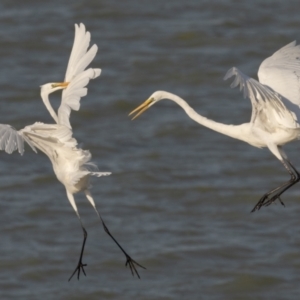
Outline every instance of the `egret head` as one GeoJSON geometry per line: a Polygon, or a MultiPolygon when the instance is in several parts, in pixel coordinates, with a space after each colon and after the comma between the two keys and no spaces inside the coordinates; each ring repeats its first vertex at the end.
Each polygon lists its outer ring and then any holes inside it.
{"type": "Polygon", "coordinates": [[[150,107],[160,100],[164,99],[165,97],[165,92],[161,91],[156,91],[144,102],[130,113],[129,115],[136,113],[134,117],[133,115],[132,121],[133,120],[143,113],[145,111],[150,107]]]}
{"type": "Polygon", "coordinates": [[[46,107],[57,124],[58,122],[58,117],[51,105],[49,99],[49,94],[58,90],[66,88],[69,84],[69,82],[60,82],[58,83],[48,83],[41,86],[41,89],[40,94],[43,101],[46,107]]]}
{"type": "Polygon", "coordinates": [[[49,94],[58,90],[66,88],[69,84],[69,82],[59,82],[55,83],[48,83],[40,86],[41,88],[41,94],[45,94],[49,95],[49,94]]]}

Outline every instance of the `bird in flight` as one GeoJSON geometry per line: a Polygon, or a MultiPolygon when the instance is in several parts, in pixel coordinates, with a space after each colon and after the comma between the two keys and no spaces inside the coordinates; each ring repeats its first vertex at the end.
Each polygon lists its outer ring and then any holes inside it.
{"type": "Polygon", "coordinates": [[[252,112],[250,122],[239,125],[228,125],[213,121],[199,114],[182,99],[176,95],[163,91],[156,91],[143,103],[138,107],[132,111],[129,115],[135,114],[133,120],[154,104],[163,99],[168,99],[173,101],[179,105],[191,119],[204,126],[227,136],[241,140],[259,148],[267,147],[281,162],[290,175],[290,180],[264,194],[253,208],[252,212],[258,210],[263,206],[268,206],[278,199],[283,206],[281,195],[300,180],[300,174],[291,163],[283,149],[283,145],[300,138],[300,45],[296,45],[295,41],[285,46],[263,61],[260,66],[258,72],[259,81],[247,76],[235,67],[231,68],[224,77],[225,80],[235,75],[234,81],[231,85],[232,89],[237,86],[243,91],[244,98],[248,97],[252,105],[252,112]]]}
{"type": "Polygon", "coordinates": [[[108,229],[97,209],[91,193],[89,181],[91,176],[97,177],[110,175],[110,172],[100,172],[95,164],[91,162],[91,155],[90,151],[81,149],[77,147],[77,142],[72,136],[73,134],[69,118],[72,110],[79,110],[80,106],[80,99],[87,94],[87,85],[91,79],[94,79],[100,75],[101,70],[94,68],[87,68],[94,58],[98,49],[96,44],[89,48],[90,40],[90,34],[85,28],[84,24],[79,25],[75,24],[75,37],[64,81],[62,82],[48,83],[41,86],[41,96],[44,103],[50,114],[54,120],[56,124],[46,124],[37,122],[18,131],[9,125],[4,124],[0,125],[0,150],[4,150],[8,153],[18,150],[21,155],[24,151],[24,140],[36,152],[39,150],[46,154],[50,160],[52,164],[54,172],[57,178],[65,187],[67,196],[79,219],[83,232],[84,237],[78,263],[69,280],[77,273],[77,278],[79,279],[81,270],[86,276],[84,268],[86,265],[82,261],[87,236],[87,232],[82,223],[74,198],[74,194],[82,191],[95,210],[102,224],[105,231],[113,240],[124,254],[126,258],[126,266],[129,265],[132,275],[136,274],[140,278],[135,266],[143,267],[130,257],[113,236],[108,229]],[[49,101],[49,94],[58,90],[63,90],[61,103],[56,114],[49,101]]]}

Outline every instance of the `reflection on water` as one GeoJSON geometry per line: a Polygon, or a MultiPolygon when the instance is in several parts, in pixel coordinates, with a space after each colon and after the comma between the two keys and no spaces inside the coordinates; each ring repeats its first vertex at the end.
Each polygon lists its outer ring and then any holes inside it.
{"type": "MultiPolygon", "coordinates": [[[[55,178],[48,158],[27,148],[24,156],[0,154],[1,174],[1,201],[0,294],[2,299],[53,299],[53,295],[62,299],[298,299],[300,256],[298,186],[293,188],[282,197],[287,207],[275,204],[254,214],[249,213],[262,194],[289,177],[280,164],[267,150],[260,150],[210,131],[191,121],[179,107],[169,101],[162,101],[133,122],[127,114],[156,90],[167,90],[185,98],[196,111],[220,122],[237,124],[249,121],[251,110],[250,102],[221,78],[233,65],[254,78],[262,60],[284,45],[299,37],[298,7],[291,2],[273,1],[271,5],[264,1],[153,1],[85,1],[64,3],[53,1],[46,3],[33,0],[25,3],[1,2],[0,7],[0,52],[1,122],[21,128],[36,121],[53,122],[39,97],[39,85],[63,79],[73,39],[74,23],[84,22],[100,50],[92,66],[102,68],[102,76],[90,83],[88,96],[83,98],[80,111],[72,113],[71,120],[75,136],[84,149],[90,149],[100,170],[114,172],[110,177],[94,179],[92,192],[105,221],[113,234],[133,258],[148,268],[140,272],[142,279],[132,278],[121,253],[103,231],[93,210],[82,195],[76,195],[81,216],[89,233],[85,256],[87,277],[66,282],[77,262],[82,236],[79,223],[67,200],[63,186],[55,178]]],[[[289,158],[300,168],[296,142],[286,147],[289,158]]],[[[52,101],[58,106],[60,96],[54,96],[52,101]]]]}

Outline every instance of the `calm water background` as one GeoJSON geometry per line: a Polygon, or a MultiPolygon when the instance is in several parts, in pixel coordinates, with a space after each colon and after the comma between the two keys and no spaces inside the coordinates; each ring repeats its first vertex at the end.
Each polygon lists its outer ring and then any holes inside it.
{"type": "MultiPolygon", "coordinates": [[[[263,193],[289,178],[281,163],[266,150],[260,150],[213,132],[191,121],[180,107],[169,101],[161,101],[137,120],[131,122],[127,114],[156,90],[166,90],[184,97],[195,110],[208,117],[227,124],[238,124],[250,120],[251,103],[222,79],[229,67],[235,66],[254,78],[262,60],[284,45],[300,37],[299,1],[198,1],[194,0],[150,1],[23,1],[0,1],[0,55],[1,123],[11,124],[19,129],[36,121],[53,123],[39,96],[39,86],[45,82],[62,81],[73,41],[74,23],[84,22],[92,36],[92,41],[100,47],[92,66],[102,68],[102,76],[90,83],[88,96],[83,98],[80,111],[72,113],[71,120],[76,138],[83,148],[90,149],[100,170],[114,172],[110,177],[94,179],[92,191],[96,202],[110,230],[135,260],[146,266],[148,270],[139,270],[142,279],[133,278],[125,267],[123,255],[102,229],[93,210],[82,195],[76,196],[81,215],[89,234],[84,259],[87,264],[87,277],[67,281],[77,262],[82,240],[80,225],[66,197],[64,187],[56,180],[49,159],[42,154],[37,155],[27,148],[25,155],[0,153],[0,295],[1,299],[182,299],[299,299],[300,289],[300,184],[283,195],[286,207],[277,204],[253,214],[249,212],[263,193]]],[[[299,143],[287,145],[286,152],[300,170],[299,143]]],[[[60,102],[59,96],[52,95],[54,107],[60,102]]]]}

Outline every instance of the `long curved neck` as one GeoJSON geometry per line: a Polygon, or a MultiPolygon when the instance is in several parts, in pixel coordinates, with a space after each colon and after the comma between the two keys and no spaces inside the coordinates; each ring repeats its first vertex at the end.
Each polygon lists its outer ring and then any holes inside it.
{"type": "Polygon", "coordinates": [[[50,103],[49,98],[49,94],[47,93],[41,93],[41,97],[44,103],[50,114],[53,118],[58,125],[58,117],[56,113],[50,103]]]}
{"type": "Polygon", "coordinates": [[[188,103],[181,98],[174,94],[166,92],[164,92],[164,98],[168,99],[175,102],[176,103],[183,108],[183,109],[191,119],[192,119],[196,122],[208,128],[225,135],[238,139],[245,141],[243,137],[245,136],[245,131],[247,126],[246,124],[238,125],[229,125],[217,122],[214,121],[205,117],[204,117],[196,112],[193,108],[188,105],[188,103]]]}

